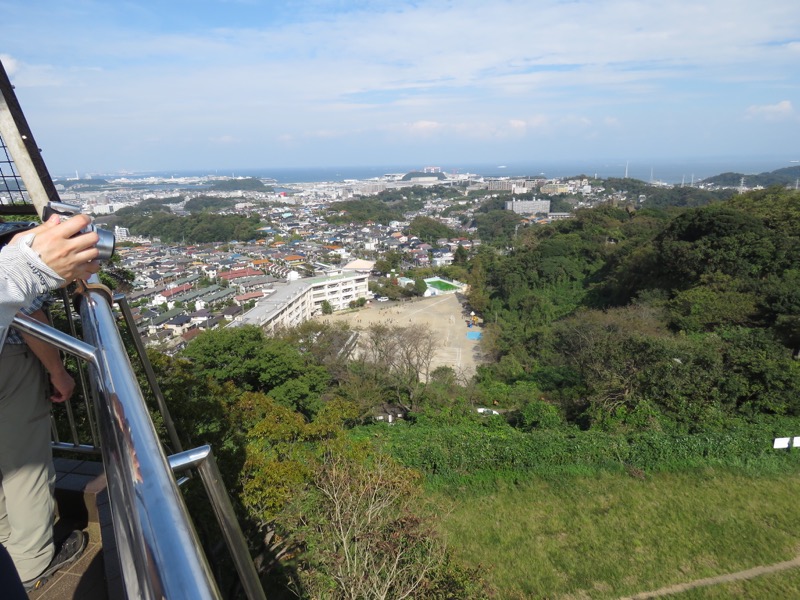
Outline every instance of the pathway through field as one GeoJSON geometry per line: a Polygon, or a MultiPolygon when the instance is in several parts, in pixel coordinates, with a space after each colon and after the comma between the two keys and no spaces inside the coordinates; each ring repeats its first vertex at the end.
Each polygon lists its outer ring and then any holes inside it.
{"type": "Polygon", "coordinates": [[[692,589],[751,579],[763,575],[800,567],[800,555],[791,560],[769,565],[761,566],[737,572],[664,587],[657,590],[641,593],[620,599],[621,600],[644,600],[666,596],[687,591],[692,589]]]}

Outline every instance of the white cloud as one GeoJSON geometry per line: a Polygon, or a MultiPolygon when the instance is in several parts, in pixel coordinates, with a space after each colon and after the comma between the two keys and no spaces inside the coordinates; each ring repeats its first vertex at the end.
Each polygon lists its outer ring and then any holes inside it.
{"type": "Polygon", "coordinates": [[[527,122],[528,127],[535,128],[542,128],[546,127],[550,124],[550,120],[547,116],[543,115],[537,115],[530,118],[527,122]]]}
{"type": "Polygon", "coordinates": [[[771,105],[754,105],[747,108],[747,116],[751,118],[759,118],[774,121],[791,119],[795,117],[795,112],[791,102],[787,99],[771,105]]]}
{"type": "Polygon", "coordinates": [[[214,143],[226,145],[234,143],[238,141],[236,137],[232,135],[220,135],[222,136],[208,138],[210,141],[214,143]]]}
{"type": "Polygon", "coordinates": [[[414,122],[410,125],[409,129],[412,133],[426,135],[432,134],[441,131],[443,127],[441,123],[427,120],[422,120],[414,122]]]}
{"type": "Polygon", "coordinates": [[[18,68],[18,61],[8,54],[4,54],[0,53],[0,61],[3,65],[7,74],[10,78],[14,76],[18,68]]]}
{"type": "MultiPolygon", "coordinates": [[[[66,139],[94,128],[106,148],[165,130],[164,139],[210,139],[211,132],[230,131],[230,139],[214,138],[217,143],[241,142],[241,152],[258,147],[259,140],[280,140],[317,151],[312,141],[336,138],[371,157],[372,145],[401,137],[421,147],[435,139],[462,154],[481,150],[481,141],[511,142],[547,138],[549,148],[570,152],[576,147],[563,140],[593,128],[609,137],[607,147],[615,145],[610,133],[628,143],[667,149],[664,139],[674,140],[673,152],[683,153],[687,140],[673,137],[674,114],[702,129],[725,150],[736,141],[730,121],[741,117],[743,106],[753,123],[797,116],[789,100],[762,106],[763,98],[778,98],[800,85],[797,61],[800,14],[792,0],[676,0],[668,2],[525,0],[411,0],[298,3],[294,0],[270,0],[270,10],[252,10],[250,20],[232,18],[251,0],[231,1],[217,18],[202,22],[200,8],[188,18],[168,3],[143,0],[127,3],[42,1],[13,8],[3,32],[3,62],[13,73],[26,109],[30,106],[38,139],[66,139]],[[737,84],[757,80],[758,86],[737,84]]],[[[285,157],[264,141],[263,160],[285,157]]],[[[178,156],[185,149],[163,145],[163,157],[178,156]]],[[[239,156],[232,148],[224,154],[233,161],[239,156]]]]}
{"type": "Polygon", "coordinates": [[[314,131],[309,134],[310,137],[326,139],[332,139],[342,137],[342,133],[339,131],[331,129],[321,129],[314,131]]]}

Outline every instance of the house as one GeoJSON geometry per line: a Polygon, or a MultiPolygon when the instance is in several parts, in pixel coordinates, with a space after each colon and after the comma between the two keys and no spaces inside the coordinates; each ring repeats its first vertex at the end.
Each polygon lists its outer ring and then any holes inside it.
{"type": "Polygon", "coordinates": [[[189,316],[193,323],[200,324],[205,322],[212,318],[212,313],[209,311],[204,309],[202,310],[198,310],[189,314],[189,316]]]}
{"type": "Polygon", "coordinates": [[[179,286],[163,290],[154,296],[151,301],[151,305],[155,306],[166,303],[168,308],[171,309],[174,307],[177,297],[186,292],[192,289],[192,285],[187,283],[179,286]]]}
{"type": "Polygon", "coordinates": [[[233,288],[224,288],[212,293],[203,295],[195,300],[195,306],[197,310],[204,309],[214,304],[223,302],[237,294],[233,288]]]}
{"type": "Polygon", "coordinates": [[[270,287],[273,283],[277,281],[275,277],[261,275],[263,276],[248,277],[234,280],[231,285],[238,289],[240,293],[246,293],[252,291],[256,291],[263,290],[270,287]]]}
{"type": "Polygon", "coordinates": [[[227,321],[233,321],[235,317],[243,313],[242,307],[237,305],[234,305],[227,307],[221,311],[222,317],[227,321]]]}
{"type": "Polygon", "coordinates": [[[187,343],[196,337],[201,333],[202,333],[202,329],[196,327],[188,330],[181,335],[183,342],[187,343]]]}
{"type": "Polygon", "coordinates": [[[395,421],[405,419],[407,416],[407,410],[400,405],[394,404],[383,403],[380,407],[376,407],[373,411],[373,418],[377,421],[382,421],[391,424],[395,421]]]}
{"type": "Polygon", "coordinates": [[[253,259],[249,264],[250,268],[262,270],[267,268],[271,264],[272,260],[265,258],[261,259],[253,259]]]}
{"type": "Polygon", "coordinates": [[[220,279],[233,282],[231,281],[241,278],[260,276],[264,275],[263,271],[254,269],[249,267],[245,267],[218,274],[220,279]]]}
{"type": "Polygon", "coordinates": [[[441,266],[447,266],[452,265],[454,259],[454,255],[450,250],[444,249],[435,249],[431,251],[431,264],[436,267],[441,266]]]}
{"type": "Polygon", "coordinates": [[[408,242],[408,237],[404,234],[401,232],[395,232],[390,235],[390,237],[402,244],[408,242]]]}
{"type": "Polygon", "coordinates": [[[162,274],[156,271],[150,271],[150,272],[138,275],[133,283],[137,287],[153,288],[162,282],[163,278],[162,274]]]}
{"type": "Polygon", "coordinates": [[[290,254],[283,257],[284,262],[288,265],[293,266],[298,265],[306,261],[305,257],[297,254],[290,254]]]}
{"type": "Polygon", "coordinates": [[[180,314],[172,318],[163,324],[164,328],[172,331],[174,335],[181,335],[191,327],[196,327],[196,326],[188,315],[180,314]]]}
{"type": "Polygon", "coordinates": [[[161,292],[166,289],[166,286],[162,285],[161,286],[157,286],[135,291],[130,293],[127,297],[129,303],[132,304],[136,303],[141,300],[146,300],[150,301],[153,296],[161,292]]]}
{"type": "Polygon", "coordinates": [[[259,291],[257,292],[250,292],[236,296],[234,298],[234,302],[239,306],[247,303],[253,300],[257,300],[263,298],[265,294],[259,291]]]}

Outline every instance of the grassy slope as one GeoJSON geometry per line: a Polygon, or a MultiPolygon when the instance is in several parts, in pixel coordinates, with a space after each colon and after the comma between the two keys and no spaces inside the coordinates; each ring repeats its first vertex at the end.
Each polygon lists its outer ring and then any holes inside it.
{"type": "MultiPolygon", "coordinates": [[[[534,478],[521,486],[500,485],[495,493],[477,494],[462,490],[434,493],[436,501],[448,510],[442,526],[456,553],[468,563],[484,566],[487,580],[502,598],[612,598],[790,559],[800,552],[800,476],[755,476],[710,470],[683,473],[662,473],[638,479],[626,475],[607,473],[592,477],[534,478]]],[[[800,579],[792,572],[768,576],[788,596],[800,597],[800,579]]],[[[710,590],[688,592],[687,598],[724,597],[696,595],[710,590]]],[[[730,591],[741,590],[753,584],[733,584],[730,591]]]]}

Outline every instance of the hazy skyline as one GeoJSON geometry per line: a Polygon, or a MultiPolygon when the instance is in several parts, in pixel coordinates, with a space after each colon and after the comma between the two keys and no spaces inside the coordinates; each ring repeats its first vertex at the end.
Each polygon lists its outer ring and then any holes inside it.
{"type": "Polygon", "coordinates": [[[0,1],[3,19],[0,55],[52,173],[395,164],[463,164],[588,159],[697,159],[722,157],[775,159],[775,169],[800,158],[800,8],[795,0],[672,1],[664,3],[611,1],[520,1],[194,0],[104,2],[97,0],[0,1]]]}

